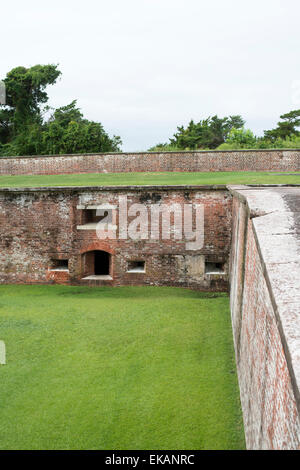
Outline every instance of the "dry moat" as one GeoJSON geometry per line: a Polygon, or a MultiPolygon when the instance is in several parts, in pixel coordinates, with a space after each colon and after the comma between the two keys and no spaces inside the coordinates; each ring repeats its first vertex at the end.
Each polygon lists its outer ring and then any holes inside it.
{"type": "Polygon", "coordinates": [[[1,417],[0,429],[2,449],[239,449],[244,448],[244,437],[232,338],[228,296],[222,293],[215,294],[168,287],[141,287],[101,288],[54,286],[11,286],[0,286],[0,322],[1,338],[6,341],[8,357],[7,365],[0,368],[1,382],[1,417]]]}
{"type": "Polygon", "coordinates": [[[257,151],[157,153],[151,154],[81,155],[7,158],[0,162],[0,174],[15,187],[0,188],[0,292],[1,336],[7,345],[7,365],[1,366],[5,435],[2,448],[77,448],[160,449],[244,448],[243,428],[247,449],[300,449],[300,296],[300,226],[300,188],[298,184],[300,150],[257,151]],[[42,174],[75,182],[90,177],[93,185],[45,186],[41,181],[38,187],[21,187],[17,181],[43,178],[42,174]],[[145,184],[147,172],[168,172],[169,184],[145,184]],[[218,182],[218,170],[222,170],[226,184],[213,184],[212,174],[218,182]],[[196,172],[204,172],[207,184],[195,183],[196,172]],[[96,185],[95,172],[108,181],[107,185],[96,185]],[[136,183],[130,184],[125,173],[130,172],[136,183]],[[241,426],[240,403],[243,417],[241,426]]]}

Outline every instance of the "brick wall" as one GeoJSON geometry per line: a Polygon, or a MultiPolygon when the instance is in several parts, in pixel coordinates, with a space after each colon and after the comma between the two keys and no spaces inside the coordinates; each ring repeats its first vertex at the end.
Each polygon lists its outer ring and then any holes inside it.
{"type": "MultiPolygon", "coordinates": [[[[182,286],[212,290],[226,290],[228,282],[227,267],[231,236],[231,206],[232,198],[226,188],[202,187],[163,187],[84,188],[61,189],[47,188],[36,190],[0,190],[0,283],[48,283],[52,282],[91,285],[165,285],[182,286]],[[118,207],[119,196],[126,196],[128,207],[135,203],[141,203],[149,212],[152,204],[171,206],[177,204],[180,209],[191,203],[204,206],[204,244],[202,248],[194,250],[187,249],[187,239],[162,239],[160,226],[160,238],[140,240],[125,239],[99,240],[95,230],[86,229],[84,222],[84,208],[108,204],[118,207]],[[93,259],[84,253],[101,250],[111,253],[110,275],[112,279],[81,279],[92,274],[93,259]],[[205,261],[222,263],[225,274],[205,274],[205,261]],[[140,260],[145,261],[145,272],[128,272],[128,262],[140,260]],[[62,270],[53,270],[53,260],[67,259],[69,264],[69,272],[62,270]]],[[[135,217],[129,217],[129,222],[135,217]]]]}
{"type": "MultiPolygon", "coordinates": [[[[286,264],[293,271],[290,261],[281,249],[280,244],[291,252],[292,246],[282,241],[278,244],[279,233],[290,236],[289,224],[284,228],[284,220],[290,224],[293,218],[290,212],[284,219],[285,208],[272,207],[272,193],[258,194],[253,191],[233,191],[233,227],[230,266],[230,292],[231,310],[235,349],[246,440],[248,449],[300,449],[299,382],[297,382],[297,370],[299,359],[300,330],[299,326],[299,303],[294,303],[295,299],[284,299],[282,295],[293,296],[293,288],[285,286],[287,278],[276,271],[278,265],[281,272],[286,264]],[[260,200],[258,210],[252,211],[251,204],[260,200]],[[270,207],[262,209],[261,202],[265,199],[264,205],[270,207]],[[280,284],[280,290],[275,288],[280,284]]],[[[297,270],[290,274],[299,285],[297,270]]]]}
{"type": "Polygon", "coordinates": [[[0,157],[0,174],[14,175],[19,174],[62,174],[85,173],[128,172],[187,171],[264,171],[300,171],[300,150],[243,150],[239,151],[211,151],[144,153],[102,154],[70,155],[43,156],[35,157],[0,157]]]}
{"type": "MultiPolygon", "coordinates": [[[[195,186],[167,186],[131,187],[8,189],[0,189],[0,283],[58,283],[78,285],[169,285],[215,291],[227,289],[230,275],[230,297],[233,332],[247,447],[251,449],[300,449],[300,329],[299,294],[300,265],[299,261],[300,243],[300,219],[299,188],[266,188],[195,186]],[[91,222],[85,211],[98,207],[112,207],[112,224],[119,228],[119,198],[127,196],[127,206],[141,203],[149,212],[152,205],[171,207],[175,204],[181,209],[188,204],[201,205],[204,210],[204,245],[196,250],[187,250],[186,239],[162,239],[160,230],[160,239],[99,239],[95,231],[86,225],[91,222]],[[100,279],[94,276],[95,260],[93,252],[98,250],[109,253],[109,268],[107,277],[100,279]],[[205,272],[205,262],[222,264],[225,273],[211,274],[205,272]],[[128,272],[129,264],[134,261],[145,261],[145,272],[128,272]],[[68,269],[63,265],[67,260],[68,269]]],[[[129,216],[129,223],[134,219],[129,216]]]]}

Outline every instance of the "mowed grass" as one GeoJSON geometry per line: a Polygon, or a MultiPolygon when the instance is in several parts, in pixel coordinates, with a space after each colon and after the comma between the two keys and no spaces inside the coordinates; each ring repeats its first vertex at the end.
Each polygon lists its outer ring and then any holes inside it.
{"type": "Polygon", "coordinates": [[[0,449],[244,449],[244,442],[227,294],[204,293],[176,288],[140,287],[102,288],[55,286],[33,286],[1,285],[0,290],[0,338],[6,342],[8,364],[0,366],[0,449]]]}
{"type": "Polygon", "coordinates": [[[203,185],[226,184],[300,184],[300,173],[266,172],[169,172],[159,173],[142,172],[140,173],[112,173],[100,174],[100,173],[60,175],[18,175],[12,176],[0,175],[0,187],[31,187],[54,186],[100,186],[133,185],[203,185]]]}

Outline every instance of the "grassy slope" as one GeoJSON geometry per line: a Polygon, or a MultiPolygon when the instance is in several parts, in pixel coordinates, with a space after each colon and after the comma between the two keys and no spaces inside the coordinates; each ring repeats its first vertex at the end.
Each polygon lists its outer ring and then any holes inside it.
{"type": "Polygon", "coordinates": [[[52,286],[2,286],[0,288],[0,338],[5,341],[7,349],[7,365],[0,367],[1,382],[0,393],[1,418],[0,423],[0,449],[239,449],[244,447],[239,398],[235,369],[227,294],[208,294],[175,288],[136,287],[102,288],[52,286]]]}
{"type": "Polygon", "coordinates": [[[176,185],[181,184],[277,184],[300,184],[300,173],[264,172],[190,172],[183,173],[178,172],[158,173],[118,173],[96,174],[46,175],[20,175],[12,176],[0,175],[0,187],[16,187],[61,186],[86,186],[109,185],[156,185],[172,184],[176,185]]]}

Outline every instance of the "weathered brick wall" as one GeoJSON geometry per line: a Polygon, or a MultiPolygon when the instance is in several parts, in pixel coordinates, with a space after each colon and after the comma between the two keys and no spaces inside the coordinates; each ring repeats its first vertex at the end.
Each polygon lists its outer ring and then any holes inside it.
{"type": "Polygon", "coordinates": [[[0,189],[0,283],[58,283],[78,285],[168,285],[210,290],[225,290],[228,286],[228,264],[230,275],[230,298],[234,341],[247,445],[248,449],[300,449],[299,389],[300,379],[300,301],[299,292],[300,266],[299,259],[300,241],[296,238],[300,231],[299,219],[300,213],[299,197],[295,198],[298,188],[273,188],[256,190],[248,187],[235,188],[195,186],[162,186],[144,187],[129,187],[10,189],[0,189]],[[204,206],[204,245],[195,251],[187,249],[185,239],[136,240],[126,239],[99,240],[95,231],[82,228],[88,221],[84,211],[92,207],[110,205],[116,208],[116,225],[119,225],[118,214],[119,197],[125,197],[129,208],[134,203],[142,203],[147,210],[154,204],[183,207],[191,203],[204,206]],[[110,253],[110,269],[108,279],[82,279],[92,274],[94,250],[103,250],[110,253]],[[205,274],[205,261],[219,263],[224,266],[225,274],[205,274]],[[128,272],[128,261],[144,260],[146,265],[146,272],[128,272]],[[68,269],[53,269],[53,260],[68,260],[68,269]],[[273,197],[278,203],[274,207],[273,197]]]}
{"type": "Polygon", "coordinates": [[[135,285],[139,284],[183,286],[211,290],[226,290],[228,281],[227,268],[231,236],[231,208],[232,198],[226,188],[200,187],[146,187],[121,187],[117,188],[79,188],[65,189],[45,188],[37,190],[0,190],[0,283],[41,283],[56,282],[76,284],[105,285],[135,285]],[[204,247],[196,250],[187,250],[185,239],[175,240],[173,236],[168,240],[158,239],[134,240],[130,239],[99,240],[95,230],[77,229],[83,222],[83,210],[78,207],[108,204],[118,206],[119,196],[127,196],[128,207],[135,203],[142,203],[148,209],[153,203],[169,205],[178,204],[181,208],[185,204],[201,204],[204,208],[204,247]],[[94,250],[102,250],[111,253],[111,280],[81,280],[90,273],[82,254],[94,250]],[[204,274],[204,261],[224,263],[225,274],[204,274]],[[128,262],[132,260],[144,260],[146,264],[146,273],[128,273],[128,262]],[[53,259],[69,260],[69,272],[51,269],[51,261],[53,259]]]}
{"type": "MultiPolygon", "coordinates": [[[[232,320],[236,357],[247,449],[300,449],[300,422],[299,415],[298,386],[295,380],[296,368],[291,359],[289,340],[282,325],[284,319],[281,313],[279,296],[272,288],[268,271],[274,269],[274,258],[268,265],[268,259],[272,244],[270,236],[272,228],[268,227],[261,238],[266,240],[267,255],[258,243],[257,228],[263,227],[263,221],[254,227],[253,222],[260,220],[252,217],[258,214],[252,214],[246,198],[235,195],[233,202],[233,227],[230,266],[230,295],[232,320]]],[[[292,352],[296,358],[299,357],[299,324],[294,320],[293,305],[284,301],[282,305],[287,313],[287,325],[291,332],[292,352]]],[[[276,236],[283,228],[273,222],[273,232],[276,236]]],[[[286,280],[278,275],[274,283],[281,284],[281,291],[286,280]]],[[[288,260],[282,256],[279,264],[284,265],[288,260]]],[[[276,220],[283,222],[281,212],[276,220]]],[[[254,197],[249,190],[248,198],[254,197]]],[[[269,193],[265,198],[270,199],[269,193]]]]}
{"type": "Polygon", "coordinates": [[[0,174],[14,175],[19,174],[61,174],[84,173],[131,172],[153,172],[170,171],[185,172],[204,171],[295,171],[300,170],[300,150],[242,150],[238,151],[210,151],[145,153],[99,154],[73,155],[41,156],[37,157],[0,157],[0,174]]]}

